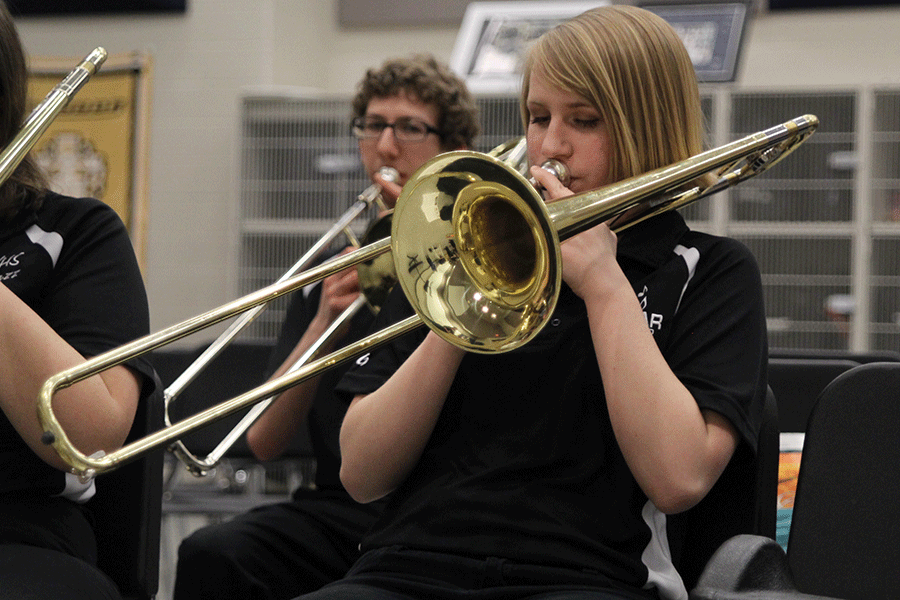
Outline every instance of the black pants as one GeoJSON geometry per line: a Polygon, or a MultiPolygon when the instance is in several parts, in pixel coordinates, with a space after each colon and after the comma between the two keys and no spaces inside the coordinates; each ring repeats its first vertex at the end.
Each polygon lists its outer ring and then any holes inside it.
{"type": "Polygon", "coordinates": [[[480,559],[393,547],[366,552],[342,580],[328,585],[316,592],[303,596],[301,600],[644,600],[659,598],[653,592],[622,588],[596,574],[556,567],[517,564],[501,558],[480,559]]]}
{"type": "Polygon", "coordinates": [[[308,492],[304,490],[296,492],[291,502],[261,506],[224,523],[201,528],[183,540],[179,548],[173,600],[237,599],[284,600],[312,591],[343,576],[359,555],[358,547],[360,539],[377,514],[377,507],[357,504],[343,492],[308,492]]]}
{"type": "Polygon", "coordinates": [[[78,505],[60,498],[48,498],[25,501],[0,499],[0,600],[57,600],[61,598],[76,600],[114,600],[121,597],[114,583],[96,567],[96,543],[93,530],[87,516],[78,505]]]}

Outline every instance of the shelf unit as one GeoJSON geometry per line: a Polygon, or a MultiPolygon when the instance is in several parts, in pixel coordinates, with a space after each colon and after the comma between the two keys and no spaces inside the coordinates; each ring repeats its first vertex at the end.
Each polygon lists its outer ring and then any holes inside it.
{"type": "MultiPolygon", "coordinates": [[[[691,227],[737,238],[749,246],[759,262],[764,284],[770,343],[772,348],[878,350],[900,350],[900,90],[880,89],[757,91],[717,87],[703,90],[703,107],[709,126],[709,145],[720,145],[809,112],[820,117],[820,128],[804,145],[769,171],[682,210],[691,227]]],[[[247,293],[277,280],[334,222],[369,183],[358,159],[356,142],[349,133],[350,97],[312,97],[283,91],[277,94],[249,94],[243,97],[239,293],[247,293]]],[[[517,97],[483,96],[478,98],[482,128],[476,149],[484,152],[522,133],[517,97]]],[[[265,312],[245,334],[257,341],[273,341],[277,335],[286,303],[284,299],[265,312]]]]}

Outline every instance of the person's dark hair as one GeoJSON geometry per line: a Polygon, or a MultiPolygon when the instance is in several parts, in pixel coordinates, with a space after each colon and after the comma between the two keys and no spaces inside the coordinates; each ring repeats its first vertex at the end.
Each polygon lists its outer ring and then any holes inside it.
{"type": "MultiPolygon", "coordinates": [[[[27,106],[28,72],[24,50],[12,17],[4,1],[0,0],[0,149],[5,149],[15,137],[24,123],[27,106]]],[[[0,185],[0,223],[26,209],[37,208],[46,187],[46,179],[31,156],[27,155],[8,179],[0,185]]]]}
{"type": "Polygon", "coordinates": [[[479,131],[478,110],[474,100],[463,81],[446,66],[429,55],[421,54],[405,58],[388,59],[380,68],[368,70],[362,81],[358,84],[357,93],[353,101],[353,118],[364,115],[370,101],[374,98],[388,97],[403,93],[438,109],[438,128],[443,148],[448,150],[463,147],[471,148],[479,131]]]}

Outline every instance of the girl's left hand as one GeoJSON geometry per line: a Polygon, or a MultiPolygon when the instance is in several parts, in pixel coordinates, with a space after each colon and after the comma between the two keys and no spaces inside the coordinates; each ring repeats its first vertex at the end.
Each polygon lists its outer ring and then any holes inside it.
{"type": "Polygon", "coordinates": [[[627,283],[616,260],[617,237],[604,222],[561,242],[561,251],[563,266],[563,279],[579,297],[586,300],[589,295],[598,296],[614,291],[619,283],[627,283]]]}
{"type": "MultiPolygon", "coordinates": [[[[616,261],[617,236],[604,222],[564,241],[561,245],[563,268],[563,279],[582,299],[594,289],[602,290],[602,284],[619,280],[605,275],[611,268],[621,272],[616,261]],[[601,285],[601,288],[592,288],[593,285],[601,285]]],[[[529,172],[544,189],[544,194],[548,203],[573,195],[572,191],[564,186],[556,177],[543,168],[532,166],[529,172]]]]}
{"type": "Polygon", "coordinates": [[[543,190],[542,193],[546,202],[552,202],[565,197],[573,195],[573,192],[562,184],[551,172],[541,167],[535,166],[531,166],[529,172],[543,190]]]}

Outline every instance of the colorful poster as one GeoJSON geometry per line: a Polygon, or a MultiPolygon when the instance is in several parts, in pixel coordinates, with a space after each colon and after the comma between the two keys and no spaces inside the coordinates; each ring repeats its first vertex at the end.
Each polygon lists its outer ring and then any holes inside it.
{"type": "Polygon", "coordinates": [[[800,466],[801,456],[801,452],[797,451],[780,452],[778,483],[778,490],[777,509],[784,509],[793,508],[797,485],[797,480],[800,466]]]}

